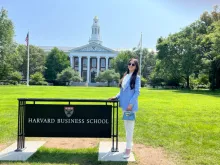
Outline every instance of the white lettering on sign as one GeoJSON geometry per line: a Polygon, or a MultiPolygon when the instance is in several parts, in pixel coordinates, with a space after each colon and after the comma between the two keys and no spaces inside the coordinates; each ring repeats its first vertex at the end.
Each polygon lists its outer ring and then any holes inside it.
{"type": "Polygon", "coordinates": [[[64,124],[74,123],[79,124],[83,124],[84,123],[84,119],[57,119],[57,123],[64,124]]]}
{"type": "Polygon", "coordinates": [[[72,124],[70,123],[79,124],[85,124],[83,123],[90,124],[109,124],[109,123],[108,119],[61,119],[41,118],[28,118],[28,123],[35,124],[41,123],[52,124],[56,123],[59,124],[72,124]],[[86,120],[86,122],[84,121],[86,120]]]}
{"type": "Polygon", "coordinates": [[[87,123],[94,124],[109,124],[108,119],[87,119],[87,123]]]}
{"type": "Polygon", "coordinates": [[[55,123],[55,119],[45,118],[28,118],[28,123],[46,123],[50,124],[51,122],[51,124],[55,123]]]}

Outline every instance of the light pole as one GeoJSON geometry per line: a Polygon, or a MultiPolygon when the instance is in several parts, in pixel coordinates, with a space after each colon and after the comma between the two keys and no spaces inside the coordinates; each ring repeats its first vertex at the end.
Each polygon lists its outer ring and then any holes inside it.
{"type": "Polygon", "coordinates": [[[141,83],[142,71],[141,73],[142,65],[142,57],[143,53],[142,48],[142,32],[141,35],[141,39],[140,43],[141,41],[140,48],[140,85],[141,87],[141,83]]]}

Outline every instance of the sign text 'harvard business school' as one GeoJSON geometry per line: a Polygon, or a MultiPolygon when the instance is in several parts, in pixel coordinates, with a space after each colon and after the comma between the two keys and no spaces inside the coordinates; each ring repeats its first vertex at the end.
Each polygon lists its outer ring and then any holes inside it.
{"type": "Polygon", "coordinates": [[[28,137],[87,137],[111,137],[111,122],[112,106],[110,105],[51,105],[45,105],[37,104],[39,105],[31,104],[27,104],[25,112],[25,135],[28,137]]]}

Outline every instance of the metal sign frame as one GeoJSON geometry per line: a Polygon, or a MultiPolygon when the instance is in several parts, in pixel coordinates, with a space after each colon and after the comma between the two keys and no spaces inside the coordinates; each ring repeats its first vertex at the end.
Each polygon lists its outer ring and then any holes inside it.
{"type": "Polygon", "coordinates": [[[118,152],[118,104],[119,106],[118,100],[112,100],[92,99],[71,99],[53,98],[19,98],[18,101],[18,123],[17,142],[17,149],[14,151],[20,152],[18,151],[23,151],[25,148],[25,121],[26,105],[29,104],[36,104],[44,102],[54,103],[57,102],[68,103],[65,105],[71,105],[71,103],[83,102],[88,103],[103,103],[106,105],[112,105],[112,125],[111,129],[112,145],[111,151],[114,152],[118,152]]]}

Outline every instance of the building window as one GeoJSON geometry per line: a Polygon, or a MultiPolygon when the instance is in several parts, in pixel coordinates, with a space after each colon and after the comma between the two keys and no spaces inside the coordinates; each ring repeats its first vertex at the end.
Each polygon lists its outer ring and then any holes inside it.
{"type": "Polygon", "coordinates": [[[92,67],[95,68],[96,66],[96,59],[94,58],[92,58],[92,67]]]}
{"type": "Polygon", "coordinates": [[[98,27],[98,35],[100,31],[100,30],[98,27]]]}
{"type": "Polygon", "coordinates": [[[111,66],[111,62],[113,58],[109,58],[108,63],[108,68],[109,68],[113,67],[111,66]]]}
{"type": "Polygon", "coordinates": [[[95,27],[95,34],[97,34],[97,29],[95,27]]]}
{"type": "Polygon", "coordinates": [[[87,68],[87,58],[83,58],[83,70],[85,67],[85,71],[87,68]]]}
{"type": "Polygon", "coordinates": [[[79,64],[79,62],[78,59],[79,61],[78,57],[74,57],[74,67],[78,66],[79,64]]]}
{"type": "Polygon", "coordinates": [[[105,68],[106,61],[105,63],[105,60],[107,59],[101,58],[101,68],[105,68]]]}

